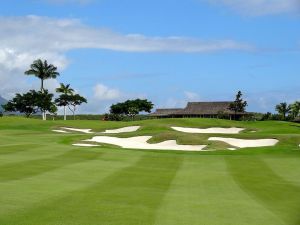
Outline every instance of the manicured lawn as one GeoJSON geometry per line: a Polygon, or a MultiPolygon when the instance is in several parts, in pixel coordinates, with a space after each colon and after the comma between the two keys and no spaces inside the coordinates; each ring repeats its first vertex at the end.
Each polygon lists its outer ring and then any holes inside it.
{"type": "Polygon", "coordinates": [[[239,122],[222,120],[196,119],[174,119],[127,122],[81,121],[42,121],[34,119],[0,117],[0,225],[173,225],[300,225],[300,125],[294,123],[278,122],[239,122]],[[91,128],[96,131],[134,125],[143,126],[139,131],[132,133],[111,135],[119,137],[127,137],[141,135],[153,135],[152,143],[175,138],[181,144],[207,144],[209,149],[216,149],[211,152],[195,152],[128,150],[121,149],[111,146],[88,148],[75,147],[71,145],[94,135],[78,133],[61,134],[50,131],[63,126],[70,126],[78,128],[91,128]],[[221,137],[254,138],[275,138],[279,140],[279,144],[273,147],[244,149],[236,151],[223,151],[229,146],[223,143],[206,141],[212,134],[186,134],[171,130],[170,126],[199,127],[232,126],[248,128],[243,133],[232,135],[216,135],[221,137]]]}

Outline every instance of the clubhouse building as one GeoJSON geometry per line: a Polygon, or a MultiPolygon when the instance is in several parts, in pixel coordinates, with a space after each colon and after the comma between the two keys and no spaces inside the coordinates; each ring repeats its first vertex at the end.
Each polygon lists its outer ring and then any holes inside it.
{"type": "Polygon", "coordinates": [[[153,117],[160,118],[188,118],[192,117],[209,118],[224,118],[231,119],[235,118],[237,119],[245,116],[249,116],[251,114],[246,112],[245,113],[235,112],[229,109],[229,107],[232,102],[228,101],[223,101],[225,102],[188,102],[187,106],[184,108],[174,108],[160,109],[156,109],[155,113],[149,114],[153,117]]]}

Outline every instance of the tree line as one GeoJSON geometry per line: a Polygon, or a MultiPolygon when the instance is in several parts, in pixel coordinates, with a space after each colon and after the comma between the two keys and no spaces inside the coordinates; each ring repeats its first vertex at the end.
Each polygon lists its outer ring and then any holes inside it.
{"type": "MultiPolygon", "coordinates": [[[[298,101],[293,102],[295,103],[289,104],[285,102],[280,103],[275,106],[275,111],[279,114],[273,114],[270,112],[266,113],[262,115],[261,120],[275,120],[294,121],[299,120],[300,114],[300,102],[298,101]]],[[[235,118],[238,113],[244,113],[247,106],[248,106],[247,101],[242,100],[242,95],[243,95],[241,91],[238,91],[237,95],[236,96],[236,100],[232,103],[230,104],[229,109],[235,112],[235,118]]]]}
{"type": "Polygon", "coordinates": [[[56,79],[60,74],[55,66],[51,64],[48,64],[47,60],[42,61],[41,59],[37,59],[31,64],[29,69],[25,71],[25,75],[34,76],[40,79],[41,83],[40,90],[30,90],[26,93],[17,93],[14,98],[6,103],[8,104],[3,105],[3,109],[7,112],[18,112],[23,114],[27,117],[37,113],[41,113],[43,121],[47,119],[47,112],[51,115],[57,115],[58,107],[64,107],[64,119],[66,121],[67,107],[72,113],[75,120],[75,112],[77,107],[83,103],[87,103],[87,101],[84,97],[77,94],[75,92],[70,86],[70,84],[64,85],[66,84],[61,83],[59,88],[56,89],[56,92],[60,95],[54,99],[54,94],[49,92],[48,90],[44,88],[44,82],[49,79],[56,79]]]}
{"type": "Polygon", "coordinates": [[[273,114],[270,112],[263,114],[261,121],[262,120],[275,120],[294,121],[298,121],[300,116],[300,102],[298,101],[293,102],[295,103],[289,104],[285,102],[280,103],[275,106],[275,109],[278,114],[273,114]]]}

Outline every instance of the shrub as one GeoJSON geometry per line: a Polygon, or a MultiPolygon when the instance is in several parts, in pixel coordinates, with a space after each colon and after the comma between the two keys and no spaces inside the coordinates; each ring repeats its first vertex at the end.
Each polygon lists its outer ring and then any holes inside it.
{"type": "Polygon", "coordinates": [[[263,114],[261,120],[263,121],[267,120],[271,120],[273,115],[271,114],[273,113],[268,112],[265,114],[263,114]]]}

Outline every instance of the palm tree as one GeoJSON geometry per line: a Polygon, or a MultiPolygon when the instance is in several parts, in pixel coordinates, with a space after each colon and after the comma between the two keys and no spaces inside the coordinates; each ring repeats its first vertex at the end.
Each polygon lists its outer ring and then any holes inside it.
{"type": "MultiPolygon", "coordinates": [[[[47,60],[42,61],[41,59],[37,59],[30,65],[30,69],[26,71],[25,70],[25,75],[32,75],[39,78],[41,81],[41,92],[44,93],[44,80],[49,79],[55,79],[59,74],[57,71],[57,67],[53,66],[52,64],[48,64],[47,60]]],[[[42,115],[43,120],[47,119],[46,118],[46,112],[43,112],[42,115]]]]}
{"type": "Polygon", "coordinates": [[[30,66],[30,69],[26,71],[25,70],[25,75],[32,75],[39,78],[41,81],[41,92],[44,92],[44,80],[49,79],[55,79],[59,74],[57,71],[57,67],[53,66],[52,64],[48,64],[47,60],[42,61],[41,59],[37,59],[39,60],[35,60],[30,66]]]}
{"type": "Polygon", "coordinates": [[[286,114],[288,114],[291,110],[290,104],[289,106],[286,102],[282,102],[284,103],[281,103],[277,105],[276,106],[276,111],[280,114],[281,114],[284,120],[286,119],[286,114]]]}
{"type": "Polygon", "coordinates": [[[70,84],[65,85],[62,83],[60,83],[60,87],[58,88],[56,88],[56,92],[58,93],[67,94],[73,94],[74,90],[75,89],[70,88],[70,84]]]}
{"type": "Polygon", "coordinates": [[[68,101],[66,101],[66,97],[69,95],[73,95],[74,91],[74,89],[70,88],[70,84],[65,85],[62,83],[61,83],[59,88],[56,88],[56,92],[63,94],[60,97],[60,105],[64,107],[64,120],[66,120],[66,106],[68,106],[68,101]]]}

